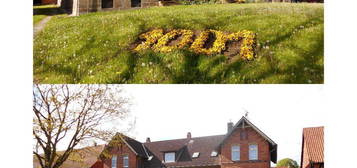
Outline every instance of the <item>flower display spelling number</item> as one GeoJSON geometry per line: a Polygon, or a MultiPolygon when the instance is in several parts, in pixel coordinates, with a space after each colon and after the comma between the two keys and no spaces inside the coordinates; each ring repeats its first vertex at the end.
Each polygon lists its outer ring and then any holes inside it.
{"type": "Polygon", "coordinates": [[[140,39],[145,40],[142,43],[137,46],[134,50],[137,51],[148,49],[160,38],[164,35],[163,33],[163,29],[155,29],[151,31],[140,35],[139,38],[140,39]]]}
{"type": "Polygon", "coordinates": [[[221,53],[226,50],[226,43],[229,41],[241,41],[241,44],[239,52],[239,56],[244,59],[248,60],[252,60],[255,56],[254,49],[256,36],[252,31],[244,30],[236,33],[226,34],[224,32],[215,30],[208,30],[201,32],[197,38],[193,41],[194,32],[190,30],[180,29],[175,29],[165,34],[164,33],[163,29],[155,29],[139,36],[140,39],[145,40],[133,50],[138,51],[143,50],[151,48],[157,52],[170,52],[177,49],[181,49],[188,44],[192,43],[189,49],[196,53],[201,54],[205,54],[209,55],[221,53]],[[211,32],[215,37],[210,48],[206,48],[205,45],[209,42],[211,32]],[[168,45],[171,40],[174,40],[181,36],[182,38],[172,45],[168,45]]]}
{"type": "Polygon", "coordinates": [[[187,44],[192,43],[193,33],[194,35],[193,31],[189,30],[180,29],[176,30],[173,30],[161,37],[158,41],[153,47],[154,52],[155,51],[162,52],[170,52],[176,49],[180,49],[187,45],[187,44]],[[182,38],[180,41],[173,45],[169,46],[168,43],[172,40],[178,37],[178,36],[182,36],[182,38]]]}
{"type": "Polygon", "coordinates": [[[191,46],[191,48],[194,52],[199,53],[210,55],[213,54],[221,53],[225,48],[225,35],[222,33],[224,32],[213,30],[209,30],[202,32],[198,37],[193,43],[191,46]],[[207,49],[204,47],[205,43],[207,43],[209,36],[210,33],[214,33],[214,34],[216,38],[214,42],[212,47],[207,49]]]}
{"type": "Polygon", "coordinates": [[[251,31],[244,30],[239,32],[230,34],[226,36],[228,42],[229,41],[239,41],[241,37],[242,41],[242,44],[240,48],[240,53],[239,55],[243,58],[248,60],[252,60],[254,57],[254,48],[253,48],[255,44],[255,34],[251,31]]]}

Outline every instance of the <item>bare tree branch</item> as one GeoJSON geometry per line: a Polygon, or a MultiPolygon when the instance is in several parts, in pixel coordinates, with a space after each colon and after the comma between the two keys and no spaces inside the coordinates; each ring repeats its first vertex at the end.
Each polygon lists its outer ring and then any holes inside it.
{"type": "Polygon", "coordinates": [[[121,121],[125,120],[129,112],[128,108],[129,104],[129,100],[121,95],[121,89],[117,87],[106,85],[34,85],[33,96],[33,110],[34,114],[33,121],[34,125],[33,132],[34,139],[36,143],[33,153],[38,160],[42,168],[59,168],[68,158],[73,151],[75,147],[86,139],[108,140],[108,137],[115,134],[112,130],[103,128],[104,124],[114,121],[121,121]],[[57,150],[59,144],[65,145],[66,149],[59,154],[57,150]],[[43,152],[41,155],[39,151],[43,152]]]}

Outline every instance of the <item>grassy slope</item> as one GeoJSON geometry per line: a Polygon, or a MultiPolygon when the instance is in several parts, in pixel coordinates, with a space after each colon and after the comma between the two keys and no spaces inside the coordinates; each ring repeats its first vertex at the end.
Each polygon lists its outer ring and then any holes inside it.
{"type": "Polygon", "coordinates": [[[33,18],[33,23],[34,25],[38,23],[47,16],[45,15],[34,15],[33,18]]]}
{"type": "Polygon", "coordinates": [[[269,4],[238,4],[156,7],[145,9],[94,13],[78,17],[62,18],[53,18],[35,40],[34,47],[34,74],[36,82],[45,83],[323,83],[323,41],[324,35],[323,28],[323,4],[288,4],[271,3],[269,4]],[[206,29],[213,29],[232,32],[236,32],[245,29],[256,32],[259,46],[258,58],[250,62],[245,62],[241,60],[233,61],[227,61],[226,57],[222,55],[210,56],[194,54],[188,51],[178,51],[167,54],[154,53],[150,51],[135,55],[126,49],[137,37],[141,33],[153,27],[167,28],[206,29]]]}

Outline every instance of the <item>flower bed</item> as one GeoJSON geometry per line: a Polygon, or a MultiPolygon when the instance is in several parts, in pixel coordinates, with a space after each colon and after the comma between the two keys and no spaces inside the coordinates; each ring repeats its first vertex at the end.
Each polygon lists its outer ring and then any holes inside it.
{"type": "Polygon", "coordinates": [[[198,54],[205,54],[207,55],[220,54],[227,50],[228,48],[226,44],[229,42],[240,42],[241,46],[237,49],[240,57],[246,60],[250,60],[254,59],[255,55],[255,50],[256,36],[254,32],[246,30],[234,33],[228,33],[220,31],[214,30],[196,31],[181,29],[176,29],[169,31],[165,34],[163,29],[155,29],[139,36],[139,39],[143,41],[134,48],[134,51],[138,51],[145,50],[150,48],[156,52],[161,52],[165,53],[170,52],[174,50],[182,49],[186,46],[191,45],[188,49],[198,54]],[[195,34],[198,34],[196,39],[194,39],[195,34]],[[169,44],[173,42],[173,44],[169,44]]]}
{"type": "Polygon", "coordinates": [[[192,43],[193,35],[194,35],[193,31],[189,30],[177,29],[179,30],[173,30],[161,37],[158,41],[153,47],[154,52],[155,51],[162,52],[170,52],[176,49],[180,49],[189,44],[192,43]],[[178,42],[175,44],[170,46],[170,45],[167,44],[172,40],[178,37],[178,36],[182,36],[182,39],[178,42]]]}
{"type": "Polygon", "coordinates": [[[140,35],[139,38],[141,40],[143,40],[142,43],[137,46],[134,50],[137,51],[148,49],[155,43],[156,43],[157,40],[164,35],[163,33],[163,29],[155,29],[151,31],[140,35]]]}

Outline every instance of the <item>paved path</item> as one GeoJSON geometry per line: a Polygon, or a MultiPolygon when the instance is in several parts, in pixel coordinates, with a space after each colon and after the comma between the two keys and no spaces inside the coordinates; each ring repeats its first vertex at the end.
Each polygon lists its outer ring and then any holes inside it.
{"type": "Polygon", "coordinates": [[[43,19],[38,23],[35,25],[34,24],[33,33],[34,37],[44,28],[46,23],[53,17],[51,16],[47,16],[47,17],[43,19]]]}

